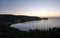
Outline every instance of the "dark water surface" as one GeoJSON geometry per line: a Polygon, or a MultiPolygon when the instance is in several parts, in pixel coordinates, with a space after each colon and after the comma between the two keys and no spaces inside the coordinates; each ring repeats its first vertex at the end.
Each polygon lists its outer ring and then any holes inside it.
{"type": "Polygon", "coordinates": [[[24,31],[26,30],[33,29],[39,28],[37,29],[43,29],[44,27],[44,29],[56,27],[60,27],[60,18],[48,18],[48,20],[43,20],[33,21],[22,23],[12,24],[11,27],[13,27],[17,28],[21,30],[25,30],[24,31]]]}

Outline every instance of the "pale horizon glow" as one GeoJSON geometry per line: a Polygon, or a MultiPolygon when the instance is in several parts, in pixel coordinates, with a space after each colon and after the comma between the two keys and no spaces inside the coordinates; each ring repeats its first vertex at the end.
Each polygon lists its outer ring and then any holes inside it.
{"type": "Polygon", "coordinates": [[[23,15],[34,16],[47,17],[60,17],[60,0],[0,0],[0,14],[8,14],[19,15],[23,15]]]}

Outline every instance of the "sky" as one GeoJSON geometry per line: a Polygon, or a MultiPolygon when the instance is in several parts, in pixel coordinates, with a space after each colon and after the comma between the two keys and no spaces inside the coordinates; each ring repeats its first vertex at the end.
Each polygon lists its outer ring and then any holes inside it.
{"type": "Polygon", "coordinates": [[[19,15],[23,15],[34,16],[47,17],[60,17],[60,0],[0,0],[0,14],[10,14],[19,15]]]}

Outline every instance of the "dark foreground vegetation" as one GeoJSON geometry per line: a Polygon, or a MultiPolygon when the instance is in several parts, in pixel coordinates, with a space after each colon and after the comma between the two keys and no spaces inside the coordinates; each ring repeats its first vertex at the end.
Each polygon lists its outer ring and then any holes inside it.
{"type": "Polygon", "coordinates": [[[49,28],[48,30],[39,30],[41,29],[31,30],[31,29],[28,31],[22,31],[17,29],[13,27],[9,27],[3,26],[5,24],[0,24],[0,38],[60,38],[60,28],[51,28],[53,29],[49,28]]]}

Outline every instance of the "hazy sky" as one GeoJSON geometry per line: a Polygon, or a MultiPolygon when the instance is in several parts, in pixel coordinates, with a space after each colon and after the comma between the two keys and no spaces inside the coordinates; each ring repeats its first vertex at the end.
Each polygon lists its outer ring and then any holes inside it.
{"type": "Polygon", "coordinates": [[[50,17],[48,16],[52,17],[54,16],[54,17],[58,16],[56,17],[60,17],[60,0],[0,0],[0,14],[11,14],[22,15],[26,15],[37,16],[41,16],[45,17],[43,16],[50,17]]]}

